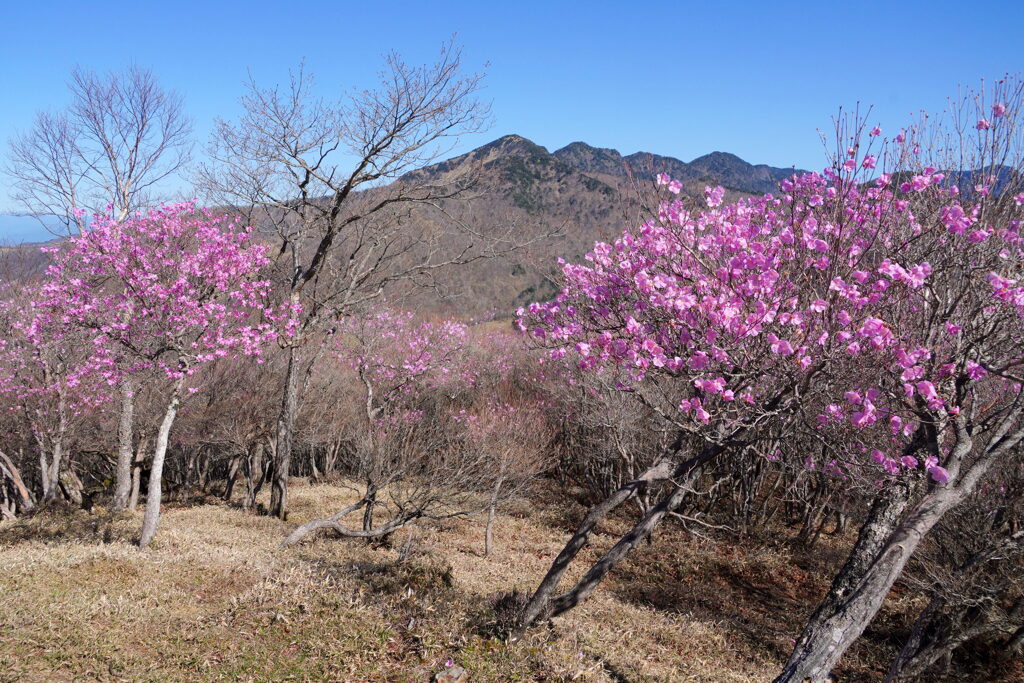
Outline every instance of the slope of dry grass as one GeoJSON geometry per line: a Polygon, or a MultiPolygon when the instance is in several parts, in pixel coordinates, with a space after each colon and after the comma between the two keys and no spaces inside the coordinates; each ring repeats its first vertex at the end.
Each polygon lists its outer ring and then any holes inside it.
{"type": "MultiPolygon", "coordinates": [[[[580,510],[522,505],[516,514],[498,517],[495,554],[482,558],[483,528],[477,519],[426,525],[399,535],[390,549],[324,537],[284,551],[275,548],[294,523],[332,512],[347,500],[347,490],[332,485],[294,486],[292,524],[255,516],[221,504],[166,509],[156,543],[144,552],[131,545],[140,519],[67,512],[0,524],[0,680],[370,680],[427,681],[450,659],[467,669],[475,681],[581,680],[600,681],[745,681],[769,679],[788,651],[791,637],[822,590],[832,559],[828,550],[802,562],[764,541],[747,547],[721,545],[668,531],[636,553],[586,605],[510,646],[489,635],[494,594],[516,588],[527,590],[537,581],[566,538],[567,520],[580,510]]],[[[866,656],[878,648],[852,651],[847,673],[879,671],[866,656]]],[[[611,543],[623,521],[610,523],[587,552],[590,558],[611,543]]]]}

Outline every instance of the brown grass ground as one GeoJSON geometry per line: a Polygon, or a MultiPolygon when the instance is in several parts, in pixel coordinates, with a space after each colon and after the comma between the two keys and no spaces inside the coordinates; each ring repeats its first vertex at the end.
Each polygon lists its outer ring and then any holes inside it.
{"type": "MultiPolygon", "coordinates": [[[[491,599],[497,592],[533,587],[565,540],[570,519],[581,513],[570,505],[536,508],[524,503],[516,515],[499,515],[493,556],[482,558],[483,528],[478,519],[427,525],[399,534],[392,548],[373,548],[362,542],[323,537],[284,551],[275,548],[295,523],[332,513],[349,499],[348,491],[335,485],[297,485],[291,493],[292,521],[286,524],[220,504],[166,509],[156,541],[144,552],[132,545],[141,515],[113,518],[80,512],[44,515],[0,525],[0,680],[371,680],[426,681],[450,659],[467,669],[475,681],[767,681],[787,654],[793,636],[823,590],[840,553],[829,546],[809,557],[795,558],[769,539],[740,545],[716,544],[667,529],[653,543],[638,550],[585,605],[510,646],[488,634],[491,599]],[[413,550],[401,564],[395,561],[406,542],[413,550]]],[[[843,667],[844,679],[863,679],[879,673],[878,641],[853,649],[843,667]]],[[[626,522],[610,522],[583,560],[606,548],[626,522]]]]}

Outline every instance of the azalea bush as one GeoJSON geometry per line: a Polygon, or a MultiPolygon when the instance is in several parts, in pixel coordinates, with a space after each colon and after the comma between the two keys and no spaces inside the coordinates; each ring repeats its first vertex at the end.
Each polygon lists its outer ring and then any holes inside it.
{"type": "MultiPolygon", "coordinates": [[[[563,263],[563,286],[556,299],[520,310],[520,326],[553,356],[608,378],[606,384],[635,397],[688,437],[689,447],[720,459],[767,438],[809,432],[823,447],[799,456],[810,466],[826,467],[838,477],[872,470],[878,486],[923,470],[931,480],[926,492],[883,537],[875,554],[889,559],[874,571],[846,577],[862,591],[852,598],[844,586],[834,586],[837,605],[800,639],[787,676],[828,669],[866,626],[922,535],[972,490],[991,463],[1010,456],[1024,434],[1020,345],[1024,337],[1024,287],[1020,285],[1022,203],[1019,173],[1001,164],[1020,154],[1015,117],[1022,96],[1019,84],[1005,82],[963,145],[977,144],[970,173],[932,165],[922,152],[923,129],[907,129],[888,139],[858,119],[836,133],[844,149],[829,169],[783,180],[779,192],[722,206],[722,188],[707,188],[704,208],[692,208],[677,197],[681,185],[663,174],[656,181],[670,193],[650,220],[611,243],[598,243],[582,264],[563,263]]],[[[548,593],[561,575],[556,563],[527,612],[527,621],[576,605],[633,544],[686,498],[679,484],[570,591],[555,599],[548,593]]]]}
{"type": "Polygon", "coordinates": [[[156,369],[166,378],[168,401],[156,436],[141,543],[146,546],[155,535],[160,508],[162,471],[170,433],[183,393],[197,390],[188,382],[202,364],[231,355],[260,356],[263,345],[291,327],[291,308],[279,309],[269,304],[270,282],[257,276],[268,262],[265,246],[252,242],[250,229],[185,203],[158,208],[123,221],[97,215],[86,230],[65,244],[48,249],[54,261],[48,268],[37,305],[56,324],[55,339],[76,330],[89,332],[89,363],[112,389],[131,375],[156,369]]]}

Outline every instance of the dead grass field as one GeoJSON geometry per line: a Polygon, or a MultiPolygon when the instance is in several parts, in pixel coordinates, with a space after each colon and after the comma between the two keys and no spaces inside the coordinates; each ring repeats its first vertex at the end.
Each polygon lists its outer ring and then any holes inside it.
{"type": "MultiPolygon", "coordinates": [[[[251,680],[428,681],[450,658],[478,681],[769,681],[841,554],[828,546],[808,558],[793,558],[779,545],[762,540],[740,546],[717,544],[668,529],[638,551],[587,604],[511,646],[490,635],[493,595],[515,588],[527,591],[543,575],[581,509],[527,505],[497,519],[495,554],[482,558],[483,525],[476,520],[429,524],[398,534],[392,548],[374,548],[362,542],[323,537],[283,551],[276,546],[295,523],[336,510],[347,500],[347,490],[331,485],[294,485],[291,523],[255,516],[222,504],[167,508],[155,543],[144,552],[131,545],[139,524],[139,517],[67,512],[0,524],[0,681],[104,680],[251,680]],[[408,543],[405,561],[396,561],[408,543]]],[[[882,664],[869,661],[878,641],[852,649],[843,668],[843,680],[869,680],[882,664]]],[[[610,523],[588,551],[590,557],[611,543],[623,521],[610,523]]],[[[879,616],[883,636],[890,613],[879,616]]]]}

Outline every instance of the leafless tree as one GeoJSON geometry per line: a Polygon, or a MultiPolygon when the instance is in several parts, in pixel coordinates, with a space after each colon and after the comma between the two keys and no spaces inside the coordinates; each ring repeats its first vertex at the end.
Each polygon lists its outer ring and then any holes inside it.
{"type": "Polygon", "coordinates": [[[298,352],[327,321],[379,297],[396,283],[422,284],[439,269],[490,255],[512,247],[506,236],[486,236],[451,218],[441,204],[466,195],[471,177],[440,187],[426,174],[411,173],[444,156],[462,136],[482,130],[489,122],[489,106],[478,99],[482,74],[462,74],[462,51],[450,41],[443,45],[436,63],[411,67],[394,54],[387,57],[378,88],[351,93],[332,103],[314,95],[312,76],[300,66],[286,87],[263,88],[251,79],[242,102],[244,113],[237,122],[219,121],[209,151],[211,162],[200,167],[199,184],[219,203],[235,206],[255,225],[271,227],[280,244],[284,301],[302,309],[301,323],[286,344],[288,359],[282,391],[272,486],[271,514],[284,518],[287,513],[287,481],[291,467],[293,433],[300,397],[300,378],[309,371],[298,352]]]}
{"type": "Polygon", "coordinates": [[[191,122],[184,112],[180,95],[163,89],[150,71],[133,65],[123,72],[102,75],[75,68],[69,84],[73,102],[59,112],[39,112],[32,127],[11,139],[6,171],[13,181],[13,196],[26,212],[39,217],[56,216],[65,235],[77,232],[85,226],[87,218],[78,212],[107,214],[108,209],[117,217],[124,217],[161,199],[162,183],[176,175],[191,158],[191,122]]]}

